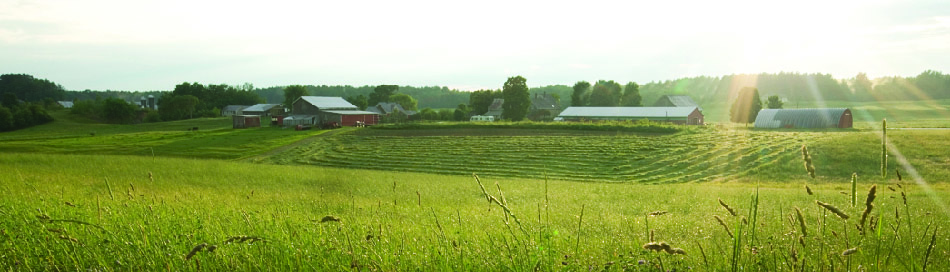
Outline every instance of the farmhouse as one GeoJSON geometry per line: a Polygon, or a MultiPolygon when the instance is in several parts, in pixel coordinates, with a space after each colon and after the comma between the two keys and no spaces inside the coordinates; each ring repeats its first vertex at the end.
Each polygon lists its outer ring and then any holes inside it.
{"type": "Polygon", "coordinates": [[[754,123],[754,128],[851,128],[853,124],[853,119],[851,111],[846,108],[817,108],[813,109],[766,109],[760,110],[754,123]]]}
{"type": "Polygon", "coordinates": [[[377,105],[367,108],[366,111],[376,113],[380,115],[388,116],[394,113],[401,114],[407,116],[411,116],[416,114],[416,112],[404,109],[401,105],[397,103],[387,102],[379,102],[377,105]]]}
{"type": "Polygon", "coordinates": [[[294,123],[294,125],[322,125],[334,123],[344,126],[355,126],[359,123],[370,125],[378,124],[379,117],[378,113],[360,110],[355,106],[340,97],[303,96],[294,101],[292,112],[293,116],[289,117],[294,123]]]}
{"type": "Polygon", "coordinates": [[[545,93],[541,94],[535,93],[531,98],[531,104],[530,104],[527,116],[530,120],[538,121],[545,120],[550,120],[559,114],[561,109],[558,100],[552,95],[545,93]]]}
{"type": "Polygon", "coordinates": [[[251,106],[241,105],[229,105],[224,107],[221,111],[221,116],[228,116],[241,115],[243,114],[243,110],[251,106]]]}
{"type": "Polygon", "coordinates": [[[701,112],[702,108],[694,101],[688,96],[684,95],[663,95],[652,105],[655,107],[698,107],[701,112]]]}
{"type": "Polygon", "coordinates": [[[704,125],[704,117],[698,107],[693,106],[691,107],[569,107],[562,112],[558,117],[566,121],[610,120],[627,121],[641,120],[646,119],[652,121],[691,125],[704,125]]]}

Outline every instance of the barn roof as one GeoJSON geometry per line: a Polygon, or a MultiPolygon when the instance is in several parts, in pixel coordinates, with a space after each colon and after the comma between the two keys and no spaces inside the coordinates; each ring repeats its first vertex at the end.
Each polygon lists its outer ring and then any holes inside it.
{"type": "Polygon", "coordinates": [[[539,94],[535,93],[537,94],[532,95],[531,102],[531,108],[539,110],[559,110],[558,102],[553,95],[547,94],[539,94]]]}
{"type": "Polygon", "coordinates": [[[236,111],[248,108],[251,106],[243,105],[228,105],[223,108],[222,111],[236,111]]]}
{"type": "Polygon", "coordinates": [[[257,104],[243,109],[244,112],[262,112],[267,111],[275,107],[281,106],[281,104],[257,104]]]}
{"type": "Polygon", "coordinates": [[[691,97],[684,95],[664,95],[659,98],[654,104],[653,106],[663,106],[686,107],[691,107],[689,106],[697,107],[702,110],[695,101],[691,99],[691,97]]]}
{"type": "Polygon", "coordinates": [[[328,110],[324,112],[341,115],[368,115],[366,114],[378,115],[378,113],[374,112],[367,111],[351,110],[328,110]]]}
{"type": "Polygon", "coordinates": [[[834,128],[838,127],[840,120],[845,113],[851,114],[847,108],[816,108],[814,109],[762,109],[759,112],[753,125],[757,128],[781,128],[785,127],[802,128],[834,128]]]}
{"type": "Polygon", "coordinates": [[[691,107],[569,107],[562,112],[558,117],[594,117],[617,118],[686,118],[698,108],[693,106],[691,107]]]}
{"type": "Polygon", "coordinates": [[[302,96],[297,100],[301,99],[322,110],[354,110],[358,109],[358,107],[348,102],[341,97],[309,96],[302,96]]]}

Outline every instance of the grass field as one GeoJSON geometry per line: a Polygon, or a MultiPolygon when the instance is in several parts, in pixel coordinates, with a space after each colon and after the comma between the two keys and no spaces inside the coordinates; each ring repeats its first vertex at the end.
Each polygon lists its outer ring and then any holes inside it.
{"type": "Polygon", "coordinates": [[[810,184],[816,195],[808,195],[800,183],[762,183],[756,210],[750,202],[756,185],[748,183],[708,183],[655,186],[612,183],[585,183],[528,179],[481,179],[489,194],[500,199],[514,216],[507,216],[500,205],[488,203],[473,177],[311,167],[278,166],[219,161],[131,156],[11,154],[0,157],[0,185],[5,193],[0,209],[0,266],[7,270],[196,270],[379,270],[657,270],[728,270],[734,259],[741,270],[841,270],[862,268],[870,271],[919,270],[925,265],[934,271],[950,268],[946,227],[950,217],[943,201],[948,198],[946,183],[924,188],[907,183],[898,188],[895,181],[879,182],[870,227],[863,236],[856,228],[870,182],[858,182],[857,206],[849,205],[848,186],[842,183],[810,184]],[[652,252],[640,247],[652,240],[685,250],[687,256],[652,252]],[[838,206],[852,218],[843,221],[815,204],[815,199],[838,206]],[[795,206],[801,209],[806,226],[804,232],[795,218],[795,206]],[[734,217],[717,202],[719,198],[739,213],[734,217]],[[718,224],[714,215],[724,218],[728,231],[718,224]],[[857,253],[842,257],[843,251],[857,247],[857,253]],[[731,238],[727,232],[740,233],[741,240],[731,238]],[[327,215],[341,220],[322,222],[327,215]],[[906,191],[907,205],[903,204],[901,193],[906,191]],[[206,244],[189,257],[191,250],[206,244]],[[667,214],[649,216],[659,210],[667,214]]]}
{"type": "MultiPolygon", "coordinates": [[[[865,128],[872,127],[882,119],[886,118],[896,122],[894,127],[914,126],[937,127],[950,127],[950,98],[941,100],[901,101],[884,101],[862,102],[840,101],[830,101],[801,103],[789,102],[785,104],[784,108],[792,109],[797,108],[849,108],[853,113],[856,128],[865,128]]],[[[723,123],[729,121],[729,108],[733,105],[731,101],[727,103],[715,103],[703,106],[706,122],[718,122],[723,123]]]]}
{"type": "Polygon", "coordinates": [[[774,131],[715,125],[675,132],[647,133],[619,130],[587,130],[525,127],[482,129],[466,127],[297,131],[272,128],[233,130],[227,119],[218,118],[140,125],[92,125],[68,115],[51,124],[0,135],[0,191],[0,269],[12,271],[49,270],[387,270],[618,270],[648,271],[719,270],[938,271],[950,269],[950,209],[947,205],[950,171],[950,131],[938,130],[895,129],[888,131],[890,176],[884,181],[880,175],[881,139],[873,123],[855,130],[774,131]],[[807,144],[818,178],[807,176],[800,151],[807,144]],[[682,250],[686,255],[647,250],[661,241],[682,250]],[[843,220],[815,202],[827,202],[851,217],[843,220]],[[865,221],[861,219],[872,184],[877,189],[865,221]],[[896,181],[894,169],[901,169],[905,180],[896,181]],[[858,173],[854,188],[849,182],[852,173],[858,173]],[[471,174],[479,174],[484,192],[471,174]],[[733,216],[718,200],[737,212],[733,216]]]}

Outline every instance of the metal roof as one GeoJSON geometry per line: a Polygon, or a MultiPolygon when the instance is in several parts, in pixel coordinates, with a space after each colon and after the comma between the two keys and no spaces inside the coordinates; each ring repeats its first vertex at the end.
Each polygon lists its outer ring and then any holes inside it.
{"type": "Polygon", "coordinates": [[[244,112],[262,112],[267,111],[275,107],[281,106],[281,104],[257,104],[243,109],[244,112]]]}
{"type": "Polygon", "coordinates": [[[290,120],[299,120],[310,119],[316,117],[313,115],[292,115],[284,118],[285,121],[290,120]]]}
{"type": "Polygon", "coordinates": [[[322,110],[354,110],[358,109],[358,107],[348,102],[341,97],[335,97],[313,96],[303,96],[298,99],[302,99],[305,101],[322,110]]]}
{"type": "Polygon", "coordinates": [[[850,110],[846,108],[818,108],[814,109],[764,109],[760,110],[753,125],[758,128],[837,128],[842,117],[845,113],[850,114],[850,110]]]}
{"type": "MultiPolygon", "coordinates": [[[[688,107],[693,106],[698,107],[698,104],[688,96],[684,95],[665,95],[660,97],[653,106],[667,106],[684,107],[688,107]]],[[[700,110],[703,110],[700,106],[700,110]]]]}
{"type": "Polygon", "coordinates": [[[619,118],[667,118],[671,117],[678,118],[684,118],[689,116],[694,111],[698,108],[693,106],[691,107],[569,107],[562,112],[558,117],[596,117],[619,118]]]}
{"type": "Polygon", "coordinates": [[[228,105],[223,108],[222,111],[236,111],[245,109],[249,107],[250,106],[244,105],[228,105]]]}
{"type": "Polygon", "coordinates": [[[366,111],[352,110],[328,110],[324,112],[342,115],[364,115],[369,114],[378,115],[378,113],[366,111]]]}

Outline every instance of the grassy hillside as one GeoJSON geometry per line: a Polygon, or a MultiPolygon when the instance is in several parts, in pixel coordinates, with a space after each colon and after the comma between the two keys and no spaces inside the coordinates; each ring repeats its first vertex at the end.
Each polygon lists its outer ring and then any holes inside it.
{"type": "Polygon", "coordinates": [[[946,186],[922,187],[909,184],[879,183],[866,235],[855,229],[870,184],[861,180],[857,186],[858,205],[850,207],[850,192],[840,184],[810,185],[815,195],[806,194],[801,183],[762,183],[757,207],[748,202],[756,187],[747,183],[713,183],[654,186],[608,183],[589,183],[481,177],[487,193],[499,199],[512,214],[507,216],[500,205],[489,203],[473,177],[311,167],[276,166],[219,161],[131,156],[6,154],[0,160],[0,184],[5,196],[0,208],[0,266],[12,270],[414,270],[712,270],[728,270],[733,260],[741,270],[847,270],[860,266],[876,270],[919,270],[925,265],[934,272],[950,268],[947,231],[946,186]],[[687,255],[656,253],[640,247],[652,240],[681,248],[687,255]],[[816,199],[839,207],[852,218],[843,221],[815,204],[816,199]],[[803,212],[804,228],[795,220],[795,206],[803,212]],[[719,199],[738,212],[736,218],[719,204],[719,199]],[[728,230],[719,225],[713,215],[723,218],[728,230]],[[843,251],[855,248],[857,253],[842,257],[843,251]]]}
{"type": "MultiPolygon", "coordinates": [[[[853,114],[856,128],[867,128],[885,118],[895,122],[895,126],[906,127],[950,127],[950,98],[941,100],[862,102],[840,101],[827,101],[822,103],[808,102],[796,103],[790,102],[783,106],[788,109],[801,108],[820,108],[831,107],[850,108],[853,114]]],[[[729,111],[732,101],[725,103],[702,104],[706,122],[719,122],[723,123],[729,121],[729,111]]]]}

